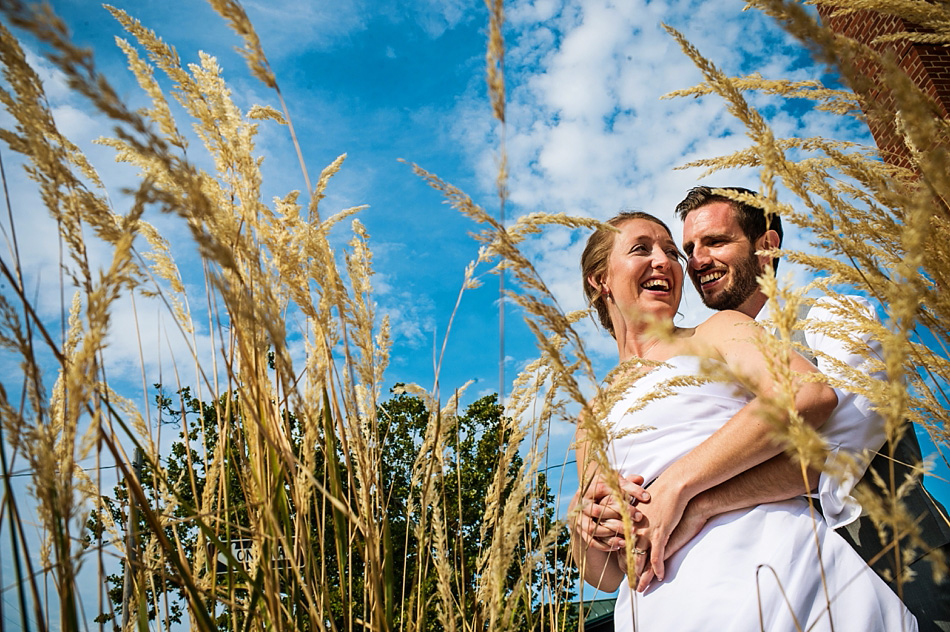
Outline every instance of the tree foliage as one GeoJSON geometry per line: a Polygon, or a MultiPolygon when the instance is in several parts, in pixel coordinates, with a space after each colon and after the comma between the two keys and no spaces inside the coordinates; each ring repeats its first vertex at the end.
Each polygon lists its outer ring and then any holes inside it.
{"type": "MultiPolygon", "coordinates": [[[[476,400],[462,414],[447,418],[432,413],[422,398],[400,392],[381,404],[377,411],[383,437],[381,466],[388,541],[377,545],[391,547],[386,579],[399,606],[394,625],[396,629],[441,630],[438,568],[430,550],[420,550],[417,529],[430,529],[432,512],[439,512],[448,551],[452,591],[459,613],[475,613],[480,556],[492,530],[484,525],[486,503],[500,457],[511,441],[495,394],[476,400]],[[447,424],[453,436],[440,454],[421,454],[438,464],[439,471],[423,480],[416,474],[427,426],[432,423],[447,424]]],[[[139,477],[153,504],[149,509],[157,514],[172,513],[177,520],[165,531],[168,538],[179,543],[192,568],[201,563],[197,555],[202,533],[193,511],[207,491],[206,464],[220,462],[225,473],[214,483],[226,491],[212,507],[222,543],[245,539],[250,524],[244,494],[247,484],[239,433],[222,433],[222,428],[241,429],[234,402],[226,393],[213,402],[202,402],[183,387],[175,400],[160,392],[155,398],[163,418],[180,422],[184,429],[162,464],[143,463],[139,477]],[[225,410],[230,419],[220,418],[225,410]]],[[[313,529],[309,546],[319,550],[326,579],[336,597],[328,608],[335,620],[311,624],[303,610],[296,619],[299,629],[323,628],[348,629],[351,621],[362,618],[347,595],[360,594],[359,573],[352,570],[365,562],[358,546],[336,547],[338,524],[327,520],[324,530],[313,529]]],[[[557,597],[562,603],[571,597],[567,531],[561,530],[554,545],[535,561],[515,612],[523,629],[548,629],[549,620],[539,614],[540,600],[555,597],[546,586],[559,585],[557,597]]],[[[506,587],[513,592],[520,586],[523,561],[544,548],[545,534],[558,527],[554,512],[554,497],[543,473],[538,475],[527,512],[531,517],[507,577],[506,587]]],[[[154,566],[140,559],[148,620],[160,619],[167,623],[181,623],[185,594],[173,568],[166,560],[154,566]]],[[[129,492],[123,480],[114,488],[114,498],[104,499],[108,517],[93,511],[87,523],[87,540],[91,543],[103,534],[108,521],[114,523],[125,539],[128,533],[129,492]]],[[[126,559],[122,559],[122,572],[108,575],[110,610],[97,617],[100,622],[121,620],[126,559]]],[[[222,569],[236,570],[212,545],[205,565],[216,564],[218,583],[237,580],[222,569]]],[[[331,460],[344,493],[350,485],[342,446],[333,438],[335,458],[331,460]]],[[[147,522],[138,516],[136,552],[149,551],[153,541],[147,522]]],[[[209,611],[216,608],[216,622],[221,630],[232,629],[232,609],[209,602],[209,611]]],[[[319,458],[312,478],[331,487],[326,458],[319,458]]],[[[506,475],[509,489],[524,464],[519,455],[508,464],[506,475]]],[[[299,511],[332,513],[332,507],[289,507],[285,510],[292,521],[299,511]]],[[[300,432],[291,431],[295,456],[305,449],[300,432]]],[[[285,586],[289,607],[295,581],[286,577],[285,586]]],[[[284,413],[291,430],[297,423],[296,414],[284,413]]]]}

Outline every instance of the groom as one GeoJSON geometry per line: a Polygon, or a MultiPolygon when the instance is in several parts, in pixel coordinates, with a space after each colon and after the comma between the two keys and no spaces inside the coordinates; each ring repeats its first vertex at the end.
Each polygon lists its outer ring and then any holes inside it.
{"type": "MultiPolygon", "coordinates": [[[[823,516],[895,590],[918,619],[920,631],[950,632],[950,581],[934,582],[931,562],[923,555],[939,547],[950,560],[950,526],[944,509],[932,499],[919,482],[902,501],[918,522],[927,550],[915,550],[909,565],[914,578],[899,585],[894,580],[897,555],[892,546],[884,551],[875,525],[849,497],[850,485],[809,470],[807,491],[800,466],[781,455],[711,490],[688,509],[668,545],[667,556],[691,539],[709,518],[729,510],[777,500],[785,500],[817,489],[823,516]]],[[[767,266],[777,267],[779,260],[757,253],[781,246],[783,228],[777,215],[767,219],[764,210],[747,202],[739,202],[704,187],[694,187],[676,207],[677,216],[684,222],[683,247],[688,259],[687,272],[706,306],[718,310],[734,309],[760,321],[768,318],[767,299],[756,279],[767,266]]],[[[908,427],[892,458],[884,444],[883,421],[869,409],[866,399],[838,389],[839,403],[825,435],[830,444],[858,455],[865,449],[882,452],[867,467],[890,483],[892,466],[896,463],[895,484],[901,485],[910,469],[905,466],[920,463],[920,450],[912,427],[908,427]]],[[[856,367],[862,360],[839,341],[823,335],[806,332],[796,340],[806,347],[856,367]]],[[[824,297],[803,317],[807,320],[834,320],[833,303],[837,301],[873,315],[873,308],[860,297],[824,297]]],[[[837,372],[820,353],[814,361],[825,374],[833,375],[837,372]]],[[[869,471],[861,484],[878,489],[869,471]]],[[[755,194],[745,189],[729,188],[731,194],[755,194]]],[[[909,544],[901,540],[900,554],[906,554],[909,544]]],[[[874,352],[876,342],[865,340],[874,352]]]]}

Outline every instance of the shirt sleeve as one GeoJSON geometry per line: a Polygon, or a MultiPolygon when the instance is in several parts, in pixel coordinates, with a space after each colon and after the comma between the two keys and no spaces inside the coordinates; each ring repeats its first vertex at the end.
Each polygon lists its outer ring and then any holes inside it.
{"type": "MultiPolygon", "coordinates": [[[[884,420],[872,408],[867,399],[850,391],[845,387],[835,387],[839,402],[832,415],[822,427],[822,433],[829,445],[828,465],[830,472],[821,472],[817,492],[826,521],[834,528],[848,524],[860,516],[861,508],[851,495],[854,486],[862,477],[871,459],[883,445],[885,440],[884,420]]],[[[816,353],[819,369],[829,376],[848,382],[847,370],[836,365],[829,357],[878,379],[884,379],[882,365],[871,359],[881,359],[881,345],[867,333],[861,333],[833,334],[806,329],[805,340],[816,353]]],[[[806,317],[809,322],[839,322],[850,313],[856,320],[871,319],[877,323],[876,313],[870,302],[860,296],[843,296],[839,298],[824,297],[813,306],[806,317]]]]}

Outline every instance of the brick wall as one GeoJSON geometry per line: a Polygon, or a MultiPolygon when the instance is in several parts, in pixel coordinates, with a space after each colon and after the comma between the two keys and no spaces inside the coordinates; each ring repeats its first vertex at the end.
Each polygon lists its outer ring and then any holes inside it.
{"type": "MultiPolygon", "coordinates": [[[[891,51],[899,65],[927,95],[934,99],[939,114],[946,118],[950,112],[950,47],[910,43],[906,41],[874,43],[875,38],[887,34],[909,31],[923,31],[918,27],[899,18],[867,10],[863,10],[844,16],[832,17],[833,9],[819,4],[818,10],[823,22],[835,31],[868,45],[881,52],[891,51]]],[[[894,121],[873,116],[869,115],[869,127],[884,159],[901,166],[910,167],[909,152],[894,127],[894,121]]],[[[893,111],[893,98],[886,88],[882,87],[872,92],[871,99],[880,100],[887,110],[893,111]]],[[[879,70],[868,62],[862,62],[858,67],[873,78],[879,70]]]]}

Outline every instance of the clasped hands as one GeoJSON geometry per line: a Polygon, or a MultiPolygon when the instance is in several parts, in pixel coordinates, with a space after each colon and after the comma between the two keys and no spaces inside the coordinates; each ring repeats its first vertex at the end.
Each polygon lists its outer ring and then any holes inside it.
{"type": "Polygon", "coordinates": [[[618,477],[618,484],[622,497],[618,499],[612,492],[606,481],[598,474],[585,489],[579,490],[577,502],[580,508],[573,527],[577,535],[587,547],[606,553],[617,552],[616,559],[622,571],[627,574],[627,548],[633,553],[636,564],[637,590],[642,593],[654,579],[662,581],[665,576],[665,561],[698,533],[707,520],[688,509],[688,500],[677,487],[660,477],[653,481],[648,492],[643,486],[644,479],[640,476],[618,477]],[[625,535],[622,512],[627,512],[633,525],[628,539],[625,535]]]}

